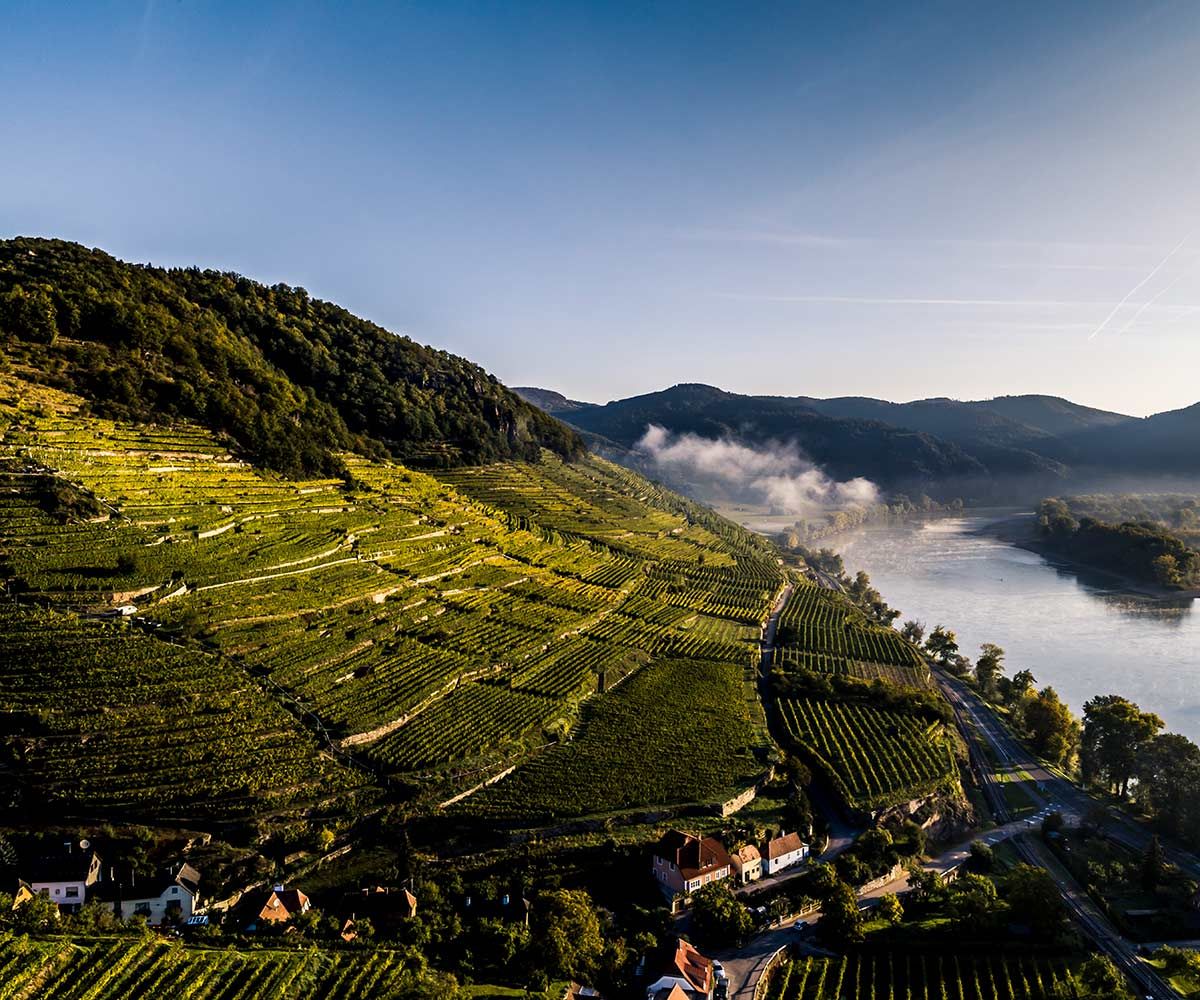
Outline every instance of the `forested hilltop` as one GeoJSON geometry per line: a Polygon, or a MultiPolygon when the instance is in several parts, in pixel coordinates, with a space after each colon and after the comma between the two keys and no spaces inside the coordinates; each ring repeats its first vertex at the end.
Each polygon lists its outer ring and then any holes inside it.
{"type": "Polygon", "coordinates": [[[84,397],[98,416],[147,421],[186,417],[228,437],[239,452],[257,463],[291,475],[339,472],[335,452],[345,450],[395,458],[417,466],[440,467],[510,459],[537,460],[543,447],[569,459],[584,452],[576,432],[522,400],[476,364],[394,334],[331,303],[311,298],[303,288],[262,284],[236,274],[194,268],[170,269],[125,263],[103,252],[60,240],[19,238],[0,242],[0,347],[10,361],[27,367],[26,376],[84,397]]]}

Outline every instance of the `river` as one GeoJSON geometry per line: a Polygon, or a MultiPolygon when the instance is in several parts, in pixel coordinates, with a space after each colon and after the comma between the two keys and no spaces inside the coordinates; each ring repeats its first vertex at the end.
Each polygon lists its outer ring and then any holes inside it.
{"type": "Polygon", "coordinates": [[[1008,676],[1023,668],[1031,669],[1039,686],[1052,685],[1078,714],[1086,700],[1096,694],[1119,694],[1162,716],[1168,728],[1200,743],[1200,606],[1190,599],[1154,599],[1129,592],[1110,579],[1061,567],[988,533],[987,524],[996,522],[999,512],[982,512],[961,516],[875,524],[817,543],[841,552],[849,574],[864,568],[889,605],[928,626],[942,623],[956,631],[962,652],[974,659],[982,642],[993,642],[1005,648],[1008,676]]]}

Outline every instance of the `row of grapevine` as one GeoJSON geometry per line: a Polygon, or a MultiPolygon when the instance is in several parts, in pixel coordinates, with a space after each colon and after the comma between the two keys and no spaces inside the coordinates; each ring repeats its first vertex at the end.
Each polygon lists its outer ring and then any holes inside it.
{"type": "Polygon", "coordinates": [[[867,807],[925,791],[951,777],[957,770],[941,728],[921,718],[874,706],[865,702],[812,697],[780,699],[779,707],[788,735],[827,770],[850,802],[867,807]]]}
{"type": "Polygon", "coordinates": [[[1069,965],[1063,960],[1016,954],[892,953],[866,952],[839,958],[802,957],[787,961],[775,970],[764,1000],[1048,1000],[1057,995],[1056,988],[1066,977],[1069,965]]]}
{"type": "Polygon", "coordinates": [[[494,820],[529,823],[671,803],[720,801],[754,781],[765,765],[754,757],[756,735],[743,694],[743,669],[735,665],[665,660],[644,667],[607,696],[587,704],[579,730],[569,741],[542,752],[517,770],[509,779],[468,798],[459,810],[494,820]]]}
{"type": "Polygon", "coordinates": [[[168,944],[151,938],[73,939],[60,938],[37,940],[18,935],[0,935],[0,1000],[37,996],[46,1000],[124,1000],[135,997],[169,997],[179,1000],[254,1000],[260,996],[294,1000],[353,1000],[360,997],[390,995],[399,985],[404,966],[401,953],[387,949],[360,951],[283,950],[265,949],[243,952],[230,949],[212,950],[168,944]]]}

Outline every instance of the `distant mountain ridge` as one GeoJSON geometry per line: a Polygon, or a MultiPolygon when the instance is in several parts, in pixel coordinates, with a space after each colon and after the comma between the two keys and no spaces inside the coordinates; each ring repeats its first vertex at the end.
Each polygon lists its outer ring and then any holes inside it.
{"type": "Polygon", "coordinates": [[[519,386],[512,387],[512,391],[528,402],[548,412],[561,413],[573,412],[594,406],[598,404],[569,399],[561,393],[540,388],[519,386]]]}
{"type": "Polygon", "coordinates": [[[750,445],[793,442],[830,475],[841,480],[861,475],[892,491],[926,491],[946,499],[951,494],[984,498],[1031,497],[1062,484],[1133,475],[1200,477],[1200,405],[1144,418],[1083,406],[1059,397],[1031,394],[965,402],[945,397],[898,403],[867,397],[758,396],[737,394],[710,385],[682,383],[665,390],[598,405],[573,403],[568,410],[554,405],[563,396],[548,390],[519,390],[526,398],[583,431],[632,449],[649,424],[710,438],[728,437],[750,445]]]}

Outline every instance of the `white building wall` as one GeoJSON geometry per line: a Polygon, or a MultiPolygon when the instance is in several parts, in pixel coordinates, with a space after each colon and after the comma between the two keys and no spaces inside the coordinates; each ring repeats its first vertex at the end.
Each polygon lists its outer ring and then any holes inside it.
{"type": "Polygon", "coordinates": [[[774,859],[765,859],[764,864],[766,868],[767,874],[774,874],[784,869],[803,861],[808,855],[808,847],[806,845],[795,851],[789,852],[774,859]]]}
{"type": "Polygon", "coordinates": [[[39,882],[31,883],[32,892],[44,894],[53,902],[61,906],[82,906],[86,900],[87,884],[83,881],[68,881],[64,882],[39,882]]]}
{"type": "Polygon", "coordinates": [[[163,923],[172,904],[178,904],[179,909],[178,918],[184,921],[194,913],[195,903],[191,893],[179,886],[170,886],[161,897],[122,899],[120,906],[120,918],[127,920],[139,912],[150,911],[146,915],[149,923],[157,925],[163,923]]]}

